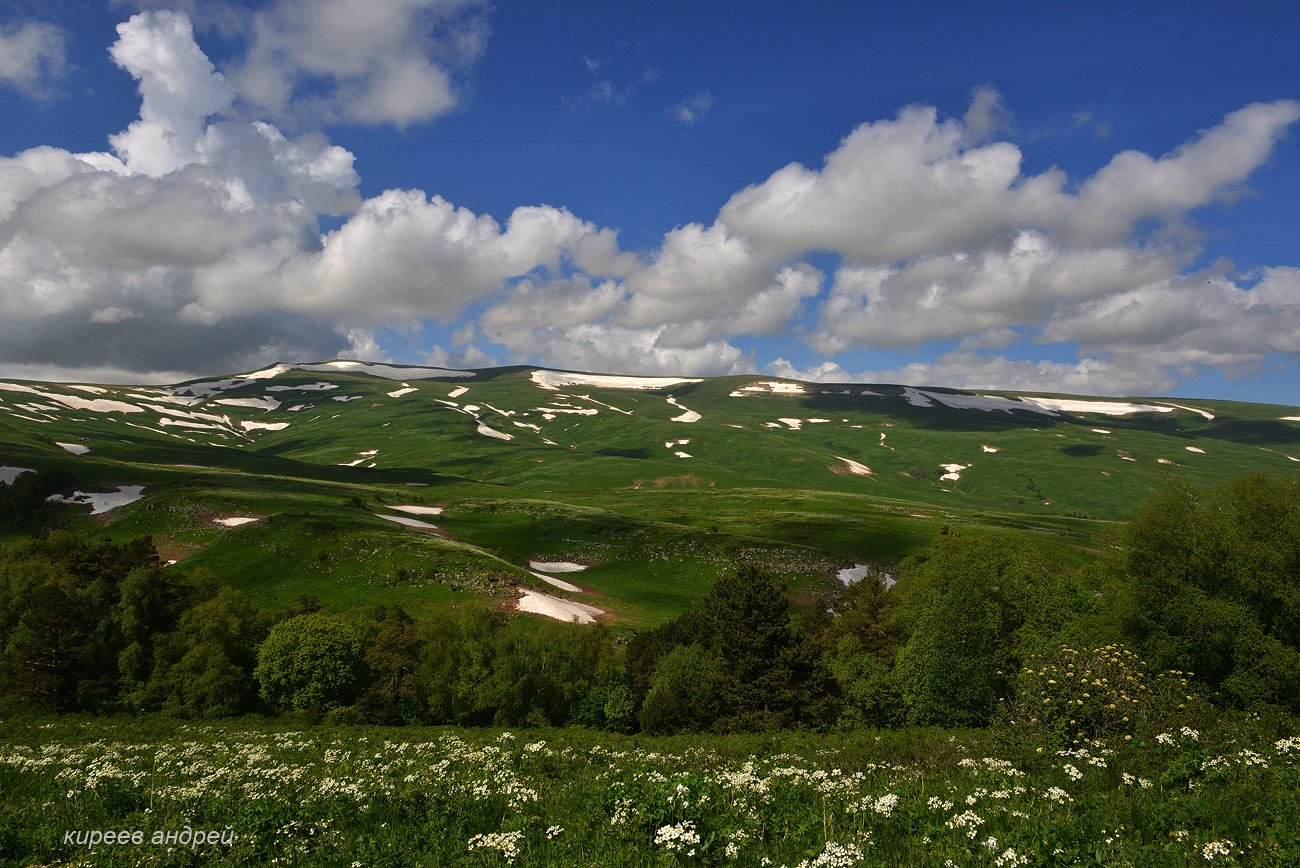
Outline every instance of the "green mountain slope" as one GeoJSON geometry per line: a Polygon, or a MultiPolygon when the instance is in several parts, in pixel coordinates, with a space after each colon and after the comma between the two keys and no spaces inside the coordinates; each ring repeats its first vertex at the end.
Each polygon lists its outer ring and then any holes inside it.
{"type": "Polygon", "coordinates": [[[144,486],[139,499],[94,515],[84,506],[67,505],[73,523],[113,539],[152,534],[165,558],[210,571],[265,604],[283,604],[310,593],[335,606],[393,602],[414,609],[488,599],[513,609],[523,594],[560,617],[592,607],[617,623],[653,624],[698,599],[719,571],[749,560],[782,574],[799,594],[812,595],[834,586],[837,569],[864,562],[892,562],[923,545],[946,524],[977,534],[991,528],[1023,529],[1082,553],[1094,531],[1126,516],[1171,472],[1202,486],[1250,472],[1286,477],[1300,470],[1300,409],[1230,402],[981,393],[887,385],[813,384],[759,377],[629,378],[517,368],[459,371],[336,361],[306,365],[281,364],[258,372],[162,387],[0,382],[0,471],[10,480],[22,469],[69,472],[65,495],[114,492],[121,486],[144,486]],[[543,579],[529,561],[556,561],[586,567],[543,579]]]}

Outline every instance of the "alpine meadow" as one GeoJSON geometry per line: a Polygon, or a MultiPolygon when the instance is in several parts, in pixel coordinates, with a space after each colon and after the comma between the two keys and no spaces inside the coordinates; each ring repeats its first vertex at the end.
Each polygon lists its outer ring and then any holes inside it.
{"type": "Polygon", "coordinates": [[[1136,0],[1123,4],[674,2],[528,3],[511,0],[9,0],[0,14],[0,864],[30,868],[272,866],[343,868],[913,868],[1300,866],[1300,77],[1300,17],[1282,1],[1136,0]]]}
{"type": "Polygon", "coordinates": [[[816,384],[763,378],[648,378],[523,368],[455,370],[336,361],[289,365],[163,387],[0,382],[6,480],[0,499],[9,536],[1,557],[4,699],[13,722],[4,751],[7,859],[89,859],[96,864],[411,864],[653,864],[1180,864],[1203,857],[1272,865],[1300,857],[1293,819],[1300,804],[1295,715],[1300,709],[1300,498],[1288,466],[1300,457],[1300,425],[1285,406],[816,384]],[[142,831],[139,842],[91,840],[92,830],[142,831]]]}

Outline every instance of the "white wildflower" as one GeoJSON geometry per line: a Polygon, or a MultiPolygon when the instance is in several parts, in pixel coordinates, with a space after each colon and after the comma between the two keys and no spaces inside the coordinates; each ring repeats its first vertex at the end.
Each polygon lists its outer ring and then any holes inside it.
{"type": "Polygon", "coordinates": [[[1220,841],[1212,841],[1207,843],[1202,847],[1201,851],[1203,858],[1207,861],[1213,861],[1219,857],[1232,858],[1232,852],[1233,842],[1227,839],[1220,841]]]}
{"type": "Polygon", "coordinates": [[[695,828],[694,823],[690,821],[685,821],[681,823],[662,826],[655,832],[654,844],[673,851],[693,853],[694,846],[699,844],[701,839],[695,828]]]}

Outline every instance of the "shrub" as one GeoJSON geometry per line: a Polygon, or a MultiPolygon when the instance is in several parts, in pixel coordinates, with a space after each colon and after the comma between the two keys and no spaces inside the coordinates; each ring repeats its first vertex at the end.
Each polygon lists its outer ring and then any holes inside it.
{"type": "Polygon", "coordinates": [[[1054,749],[1077,746],[1101,738],[1130,737],[1160,725],[1198,701],[1190,693],[1189,673],[1173,671],[1151,675],[1141,660],[1124,646],[1114,644],[1082,651],[1063,645],[1055,653],[1030,660],[1015,679],[1015,700],[1010,705],[1007,722],[1039,745],[1054,749]]]}
{"type": "Polygon", "coordinates": [[[361,641],[355,630],[339,617],[322,612],[315,612],[283,620],[272,629],[258,651],[258,664],[254,674],[264,700],[278,710],[323,711],[352,703],[361,687],[365,670],[361,641]]]}

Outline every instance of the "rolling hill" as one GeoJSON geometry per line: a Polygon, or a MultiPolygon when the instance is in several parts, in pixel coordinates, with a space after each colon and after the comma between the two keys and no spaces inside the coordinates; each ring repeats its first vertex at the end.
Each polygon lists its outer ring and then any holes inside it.
{"type": "Polygon", "coordinates": [[[284,605],[308,593],[335,607],[391,602],[415,610],[487,598],[503,608],[632,626],[662,621],[699,599],[718,572],[752,561],[778,573],[806,600],[833,587],[841,570],[863,563],[889,564],[923,546],[946,526],[974,534],[998,529],[1035,534],[1085,560],[1093,534],[1126,517],[1172,472],[1199,486],[1254,472],[1285,477],[1300,471],[1300,409],[1229,402],[982,392],[890,385],[804,383],[763,377],[624,377],[517,367],[464,371],[337,360],[311,364],[279,364],[250,373],[160,387],[0,381],[0,484],[14,484],[27,470],[69,474],[57,494],[73,526],[116,541],[150,533],[165,559],[211,572],[264,605],[284,605]]]}

